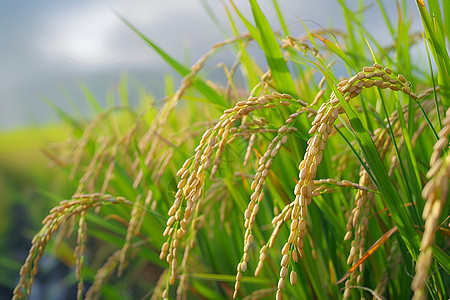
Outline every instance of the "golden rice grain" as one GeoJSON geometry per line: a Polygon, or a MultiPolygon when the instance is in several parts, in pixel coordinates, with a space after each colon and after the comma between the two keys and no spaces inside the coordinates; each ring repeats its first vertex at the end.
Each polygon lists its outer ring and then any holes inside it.
{"type": "MultiPolygon", "coordinates": [[[[435,161],[426,175],[430,179],[422,191],[422,196],[427,200],[423,212],[422,217],[425,221],[425,228],[421,243],[421,251],[415,268],[416,272],[410,288],[414,291],[413,299],[426,299],[425,288],[429,270],[433,257],[433,250],[432,246],[439,218],[441,216],[445,201],[447,201],[449,188],[448,183],[450,179],[450,157],[448,150],[441,158],[431,157],[435,161]]],[[[446,136],[440,133],[440,138],[433,148],[435,152],[441,154],[444,147],[449,149],[448,142],[449,135],[446,136]]],[[[441,131],[446,129],[444,128],[450,125],[450,109],[447,109],[446,116],[443,120],[443,127],[441,131]]]]}
{"type": "MultiPolygon", "coordinates": [[[[87,210],[109,204],[124,204],[131,205],[131,202],[123,198],[115,198],[110,195],[96,193],[98,194],[78,194],[74,199],[61,201],[59,205],[51,210],[49,215],[44,219],[41,231],[33,238],[31,247],[29,253],[25,262],[22,266],[20,272],[20,279],[13,292],[13,299],[24,298],[24,293],[29,295],[31,291],[31,287],[38,269],[39,262],[42,257],[48,243],[53,235],[60,226],[71,219],[71,217],[79,215],[80,217],[79,223],[77,248],[75,249],[76,263],[76,269],[77,277],[81,279],[81,274],[82,258],[84,254],[86,235],[86,227],[84,216],[87,210]]],[[[78,286],[78,294],[82,293],[83,289],[83,284],[81,280],[78,286]]]]}
{"type": "Polygon", "coordinates": [[[373,64],[374,68],[381,69],[379,70],[383,69],[383,66],[381,64],[375,63],[373,64]]]}

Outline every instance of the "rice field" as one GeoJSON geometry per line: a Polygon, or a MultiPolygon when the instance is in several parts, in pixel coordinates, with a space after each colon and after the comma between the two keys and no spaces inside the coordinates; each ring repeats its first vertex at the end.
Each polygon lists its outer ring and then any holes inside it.
{"type": "Polygon", "coordinates": [[[450,59],[448,49],[450,29],[450,7],[443,0],[416,1],[417,11],[405,12],[405,1],[399,1],[395,18],[391,18],[380,0],[372,4],[383,14],[384,23],[378,24],[390,33],[393,44],[386,46],[375,39],[363,25],[365,6],[351,7],[343,0],[338,0],[348,30],[341,32],[330,28],[310,29],[302,22],[287,24],[276,0],[272,2],[278,14],[281,30],[269,23],[256,0],[249,0],[252,15],[244,15],[232,1],[223,5],[229,19],[229,34],[191,66],[184,66],[121,15],[117,17],[184,78],[178,86],[166,77],[166,96],[161,103],[142,93],[141,107],[129,107],[125,85],[118,84],[119,105],[111,105],[105,109],[93,100],[91,104],[97,115],[91,120],[80,121],[60,111],[61,116],[72,133],[65,142],[48,149],[48,157],[75,186],[71,198],[61,198],[44,219],[31,242],[29,253],[21,268],[13,299],[26,299],[30,294],[42,257],[48,253],[67,261],[70,255],[78,299],[377,299],[448,299],[450,291],[449,214],[450,59]],[[233,52],[234,64],[222,66],[226,83],[211,82],[203,68],[220,50],[233,52]],[[411,32],[411,13],[422,21],[423,32],[411,32]],[[257,47],[264,54],[265,64],[258,64],[248,47],[257,47]],[[303,36],[291,36],[291,26],[303,27],[303,36]],[[414,51],[420,46],[426,50],[419,59],[414,51]]]}

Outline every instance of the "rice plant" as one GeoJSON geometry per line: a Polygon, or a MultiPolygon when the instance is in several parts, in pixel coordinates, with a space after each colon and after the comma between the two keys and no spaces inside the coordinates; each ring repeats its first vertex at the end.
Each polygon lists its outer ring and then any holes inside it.
{"type": "Polygon", "coordinates": [[[355,299],[371,297],[378,299],[448,299],[450,283],[448,196],[450,171],[449,140],[450,130],[448,37],[450,8],[439,0],[416,1],[424,32],[410,32],[409,14],[400,3],[396,22],[390,20],[381,0],[376,3],[384,17],[393,42],[392,46],[381,45],[364,27],[361,20],[364,13],[339,0],[348,29],[344,34],[330,29],[311,30],[303,24],[305,35],[292,37],[288,27],[276,2],[272,1],[284,30],[275,32],[255,0],[250,0],[253,20],[243,14],[232,1],[223,7],[228,14],[232,35],[216,45],[189,68],[177,61],[123,17],[119,17],[184,78],[177,90],[167,79],[167,96],[161,105],[144,92],[142,108],[135,109],[128,107],[126,84],[121,85],[118,94],[123,104],[100,111],[89,124],[81,124],[64,115],[74,127],[74,137],[54,155],[64,162],[68,177],[79,181],[72,197],[52,209],[34,239],[27,259],[23,265],[13,299],[25,298],[30,292],[40,259],[50,243],[53,250],[66,240],[74,245],[74,267],[78,283],[78,299],[97,299],[102,297],[166,299],[276,298],[297,299],[355,299]],[[236,59],[231,66],[223,66],[227,84],[211,83],[205,76],[204,67],[221,48],[232,50],[236,59]],[[259,47],[265,55],[266,65],[258,65],[248,50],[250,45],[259,47]],[[428,56],[413,60],[412,46],[424,45],[428,56]],[[246,27],[247,32],[238,32],[238,21],[246,27]]]}

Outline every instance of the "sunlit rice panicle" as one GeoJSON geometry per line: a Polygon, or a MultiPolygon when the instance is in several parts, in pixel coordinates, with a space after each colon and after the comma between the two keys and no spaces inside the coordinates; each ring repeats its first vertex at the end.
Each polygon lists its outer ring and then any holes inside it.
{"type": "MultiPolygon", "coordinates": [[[[285,124],[278,129],[277,134],[271,142],[263,156],[259,159],[258,164],[257,171],[251,184],[251,188],[254,192],[250,195],[250,201],[244,215],[245,220],[244,225],[245,229],[243,255],[241,261],[238,265],[236,278],[235,289],[233,296],[235,299],[240,286],[240,278],[242,277],[242,273],[246,271],[249,257],[249,249],[253,239],[252,231],[259,208],[260,203],[264,197],[263,187],[272,165],[273,161],[281,148],[288,141],[288,133],[297,131],[297,129],[289,125],[303,112],[308,110],[303,107],[296,111],[296,113],[290,115],[288,120],[286,120],[285,124]]],[[[285,98],[290,100],[292,98],[285,94],[283,95],[273,93],[273,95],[278,98],[285,98]]],[[[265,250],[260,255],[260,263],[264,261],[265,254],[265,250]]],[[[281,100],[280,103],[285,106],[290,105],[290,102],[281,100]]]]}
{"type": "Polygon", "coordinates": [[[166,171],[167,167],[170,163],[174,155],[175,150],[173,148],[169,148],[161,154],[160,158],[156,163],[154,168],[155,172],[154,177],[155,184],[159,183],[159,182],[166,171]]]}
{"type": "Polygon", "coordinates": [[[432,246],[439,219],[448,196],[450,173],[449,139],[450,135],[450,109],[447,109],[446,116],[442,121],[443,126],[439,134],[439,140],[435,143],[430,161],[430,168],[427,174],[429,181],[424,187],[422,192],[422,196],[426,201],[423,211],[422,217],[425,221],[425,226],[421,244],[420,254],[415,267],[416,272],[410,288],[414,291],[413,299],[417,300],[422,299],[427,299],[425,288],[428,276],[428,272],[433,258],[433,251],[432,246]]]}
{"type": "MultiPolygon", "coordinates": [[[[291,221],[289,237],[282,250],[283,258],[281,262],[281,269],[286,268],[291,256],[292,251],[298,252],[299,256],[303,256],[303,240],[306,234],[306,211],[307,207],[311,202],[312,195],[315,187],[314,180],[317,172],[317,168],[321,161],[323,156],[323,151],[329,135],[332,130],[332,124],[338,116],[338,109],[327,103],[323,104],[319,109],[313,122],[310,131],[313,135],[309,140],[305,155],[303,160],[299,166],[299,179],[294,189],[295,198],[290,216],[291,221]]],[[[278,285],[277,297],[280,297],[283,285],[278,285]]],[[[281,275],[280,280],[285,280],[281,275]]],[[[285,275],[282,271],[280,274],[285,275]]]]}
{"type": "MultiPolygon", "coordinates": [[[[351,249],[347,260],[347,264],[352,265],[358,261],[361,258],[365,251],[364,250],[366,230],[368,223],[368,217],[370,206],[368,199],[368,191],[358,190],[355,199],[355,207],[352,211],[347,224],[347,232],[344,238],[347,242],[352,236],[352,227],[355,231],[354,239],[351,243],[351,249]],[[361,215],[362,211],[362,220],[360,223],[361,215]]],[[[370,182],[369,176],[363,168],[360,173],[360,180],[359,184],[368,186],[370,182]]],[[[345,285],[344,299],[348,299],[350,292],[347,292],[352,277],[347,280],[348,284],[345,285]]],[[[357,274],[357,283],[361,285],[361,276],[357,274]]],[[[362,273],[363,263],[360,266],[360,272],[362,273]]]]}
{"type": "Polygon", "coordinates": [[[83,151],[87,145],[95,128],[97,127],[99,122],[105,117],[106,112],[103,112],[98,116],[87,126],[83,132],[83,134],[73,152],[72,159],[72,168],[69,176],[73,179],[75,176],[76,172],[80,166],[81,160],[83,153],[83,151]]]}
{"type": "Polygon", "coordinates": [[[81,270],[82,258],[84,253],[85,227],[84,215],[87,210],[109,204],[126,204],[130,206],[131,202],[121,197],[114,197],[110,195],[98,194],[81,194],[79,195],[74,195],[71,200],[65,200],[51,210],[49,214],[43,221],[43,226],[39,232],[34,236],[28,256],[20,271],[20,278],[18,283],[14,290],[13,299],[21,299],[30,294],[34,279],[37,272],[39,262],[43,255],[48,242],[60,225],[71,219],[72,216],[80,216],[79,226],[81,226],[78,232],[78,246],[75,252],[77,263],[77,276],[81,277],[81,270]]]}
{"type": "MultiPolygon", "coordinates": [[[[329,136],[333,129],[333,125],[339,114],[344,112],[339,99],[333,92],[329,100],[320,107],[309,131],[313,136],[308,140],[308,144],[304,158],[299,165],[299,178],[294,191],[296,197],[293,205],[291,216],[291,228],[288,240],[282,250],[294,248],[303,256],[303,240],[306,233],[306,229],[307,225],[306,221],[307,209],[311,202],[312,193],[315,189],[314,182],[318,167],[322,160],[323,152],[329,136]]],[[[383,89],[388,88],[394,91],[402,91],[417,100],[417,95],[412,93],[406,82],[405,78],[401,75],[396,76],[388,69],[383,67],[379,64],[375,63],[372,67],[364,67],[362,71],[350,78],[342,81],[338,84],[338,88],[346,102],[360,94],[364,88],[369,88],[375,86],[383,89]]],[[[286,267],[288,262],[285,257],[290,258],[284,254],[281,264],[281,268],[286,267]]],[[[278,287],[277,296],[281,296],[281,290],[283,285],[278,287]]],[[[285,279],[280,276],[280,280],[285,279]]]]}
{"type": "MultiPolygon", "coordinates": [[[[165,259],[169,263],[170,273],[169,281],[171,285],[175,283],[177,262],[176,258],[178,246],[181,240],[186,234],[190,223],[192,223],[192,216],[197,216],[198,202],[201,197],[207,170],[211,169],[210,180],[214,177],[218,170],[222,160],[222,156],[229,141],[235,135],[241,130],[248,133],[249,126],[244,123],[250,113],[257,110],[268,109],[280,106],[287,106],[292,104],[301,105],[304,103],[300,100],[295,100],[290,95],[273,92],[275,93],[259,97],[251,97],[246,100],[237,102],[232,108],[226,109],[214,127],[207,130],[202,137],[200,142],[195,151],[195,155],[187,160],[176,174],[180,179],[177,186],[177,191],[175,195],[175,200],[168,212],[169,217],[163,235],[168,237],[167,242],[161,248],[160,258],[165,259]],[[238,120],[242,120],[241,124],[237,130],[234,126],[238,120]]],[[[257,125],[266,125],[265,122],[256,119],[252,121],[257,125]]],[[[279,144],[274,146],[278,150],[287,139],[282,138],[279,144]]],[[[279,129],[284,136],[288,130],[288,126],[279,129]]],[[[262,130],[260,127],[256,132],[262,130]]]]}
{"type": "Polygon", "coordinates": [[[323,96],[326,90],[327,89],[322,88],[324,89],[320,89],[316,95],[312,103],[310,104],[312,105],[316,105],[320,100],[323,96]]]}
{"type": "MultiPolygon", "coordinates": [[[[268,248],[272,248],[275,240],[278,235],[282,225],[289,221],[293,206],[293,202],[284,207],[282,211],[273,218],[272,223],[274,228],[267,244],[263,246],[260,250],[259,261],[256,269],[254,275],[257,276],[260,274],[264,265],[264,261],[266,260],[266,253],[268,248]]],[[[279,299],[281,296],[281,290],[285,284],[285,279],[287,275],[288,271],[287,264],[291,255],[294,262],[298,262],[298,253],[296,249],[291,250],[285,246],[282,251],[283,257],[282,265],[284,264],[280,271],[280,279],[278,283],[276,297],[279,299]]],[[[290,277],[290,283],[294,286],[297,282],[297,276],[296,272],[292,269],[290,277]]]]}

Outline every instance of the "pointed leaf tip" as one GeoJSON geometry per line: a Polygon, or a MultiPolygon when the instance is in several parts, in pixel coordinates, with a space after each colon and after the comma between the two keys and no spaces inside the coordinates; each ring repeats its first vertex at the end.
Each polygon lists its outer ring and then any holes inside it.
{"type": "Polygon", "coordinates": [[[327,39],[322,36],[312,33],[312,35],[322,41],[325,46],[339,57],[349,66],[353,69],[355,70],[355,68],[353,64],[342,49],[337,45],[331,41],[327,39]]]}

